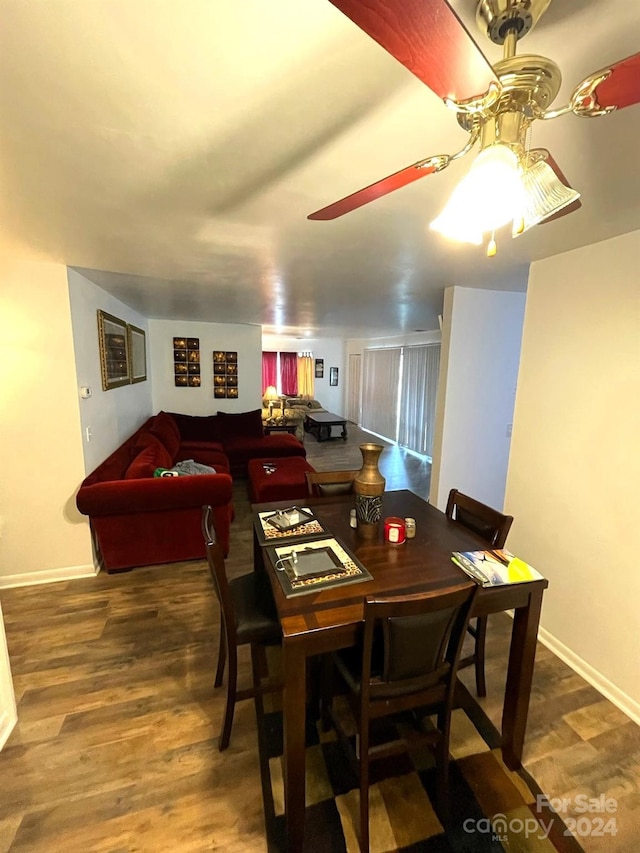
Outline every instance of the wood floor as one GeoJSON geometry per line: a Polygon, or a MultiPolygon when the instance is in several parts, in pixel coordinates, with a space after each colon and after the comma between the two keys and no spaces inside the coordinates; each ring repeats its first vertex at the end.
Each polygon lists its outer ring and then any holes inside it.
{"type": "MultiPolygon", "coordinates": [[[[265,851],[254,711],[251,701],[238,705],[229,749],[220,755],[217,742],[225,691],[212,689],[218,630],[218,615],[205,562],[189,562],[139,569],[123,574],[1,591],[20,722],[0,755],[0,853],[65,853],[161,851],[265,851]]],[[[617,800],[617,836],[580,838],[584,850],[635,853],[640,849],[640,729],[543,647],[539,645],[524,764],[550,797],[598,797],[604,794],[617,800]]],[[[500,614],[489,621],[486,712],[499,722],[511,619],[500,614]]],[[[310,462],[319,469],[360,467],[359,443],[370,438],[349,425],[349,440],[318,443],[308,435],[306,442],[310,462]]],[[[396,449],[387,449],[380,460],[389,488],[410,488],[427,497],[430,466],[396,449]]],[[[237,481],[234,488],[237,514],[232,530],[229,575],[241,574],[251,568],[251,529],[245,481],[237,481]]],[[[248,658],[241,655],[241,677],[249,678],[248,658]]],[[[462,676],[471,683],[469,669],[462,676]]]]}

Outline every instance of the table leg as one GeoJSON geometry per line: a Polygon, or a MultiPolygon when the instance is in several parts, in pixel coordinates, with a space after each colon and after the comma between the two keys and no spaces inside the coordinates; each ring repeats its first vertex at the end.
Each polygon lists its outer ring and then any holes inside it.
{"type": "Polygon", "coordinates": [[[347,431],[346,422],[342,425],[342,429],[341,436],[344,442],[347,440],[347,431]]]}
{"type": "Polygon", "coordinates": [[[537,634],[542,603],[542,590],[530,593],[528,606],[515,609],[502,719],[502,748],[503,758],[508,768],[513,770],[521,767],[523,747],[528,713],[535,658],[537,634]]]}
{"type": "Polygon", "coordinates": [[[286,824],[287,853],[301,853],[303,848],[305,809],[305,697],[306,675],[306,653],[303,645],[298,641],[285,639],[283,643],[284,686],[283,697],[284,776],[284,797],[286,824]]]}
{"type": "Polygon", "coordinates": [[[253,544],[253,571],[265,572],[263,549],[258,540],[254,529],[253,544]]]}

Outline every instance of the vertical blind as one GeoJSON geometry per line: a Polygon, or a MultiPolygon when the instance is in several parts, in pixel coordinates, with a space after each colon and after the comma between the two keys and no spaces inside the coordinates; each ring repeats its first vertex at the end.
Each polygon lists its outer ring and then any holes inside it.
{"type": "Polygon", "coordinates": [[[440,344],[425,345],[391,348],[365,349],[363,356],[362,383],[362,408],[361,423],[362,427],[421,455],[432,456],[436,398],[439,375],[440,344]]]}
{"type": "Polygon", "coordinates": [[[438,382],[440,357],[440,344],[407,347],[403,348],[402,372],[397,440],[399,445],[423,455],[432,456],[435,415],[436,394],[438,382]]]}
{"type": "Polygon", "coordinates": [[[392,440],[396,440],[400,365],[401,359],[401,348],[370,349],[364,349],[362,388],[362,427],[392,440]]]}

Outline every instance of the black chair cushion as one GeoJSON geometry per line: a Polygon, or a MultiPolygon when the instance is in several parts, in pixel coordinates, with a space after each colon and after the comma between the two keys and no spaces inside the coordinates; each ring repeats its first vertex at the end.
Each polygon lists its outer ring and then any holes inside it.
{"type": "Polygon", "coordinates": [[[271,590],[268,579],[260,573],[249,573],[230,580],[229,587],[236,616],[236,630],[239,644],[251,642],[281,642],[281,631],[271,590]]]}

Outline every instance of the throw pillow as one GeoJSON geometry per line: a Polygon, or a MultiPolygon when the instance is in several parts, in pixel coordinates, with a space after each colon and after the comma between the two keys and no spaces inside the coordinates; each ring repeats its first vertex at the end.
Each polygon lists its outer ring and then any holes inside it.
{"type": "Polygon", "coordinates": [[[264,433],[262,421],[261,409],[257,409],[249,412],[237,413],[226,413],[218,411],[217,415],[221,432],[222,433],[221,440],[223,441],[233,438],[259,438],[263,437],[264,433]]]}
{"type": "Polygon", "coordinates": [[[155,418],[149,430],[150,434],[158,439],[162,445],[166,448],[172,458],[176,455],[180,442],[180,433],[176,424],[171,415],[165,412],[160,412],[155,418]]]}
{"type": "Polygon", "coordinates": [[[141,451],[130,464],[125,474],[125,479],[136,479],[140,478],[153,477],[156,469],[160,467],[165,468],[171,468],[173,460],[166,448],[156,439],[152,443],[141,451]]]}
{"type": "Polygon", "coordinates": [[[171,413],[172,416],[178,428],[182,441],[193,442],[221,442],[221,435],[219,429],[219,420],[215,415],[201,416],[197,416],[178,413],[171,413]]]}

